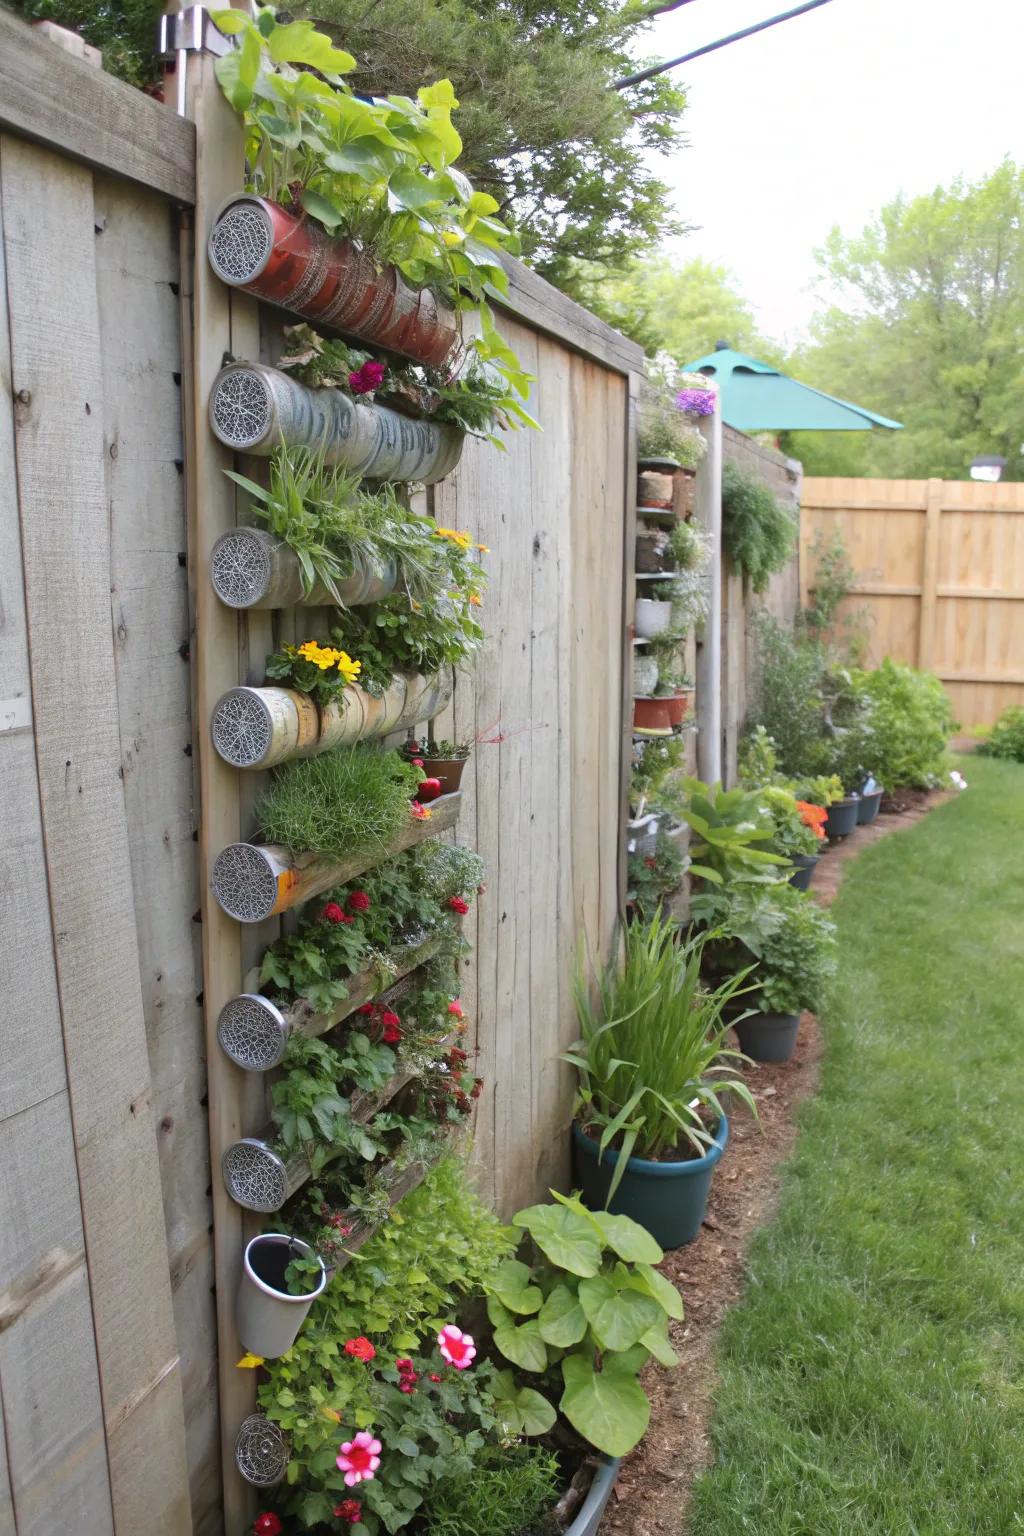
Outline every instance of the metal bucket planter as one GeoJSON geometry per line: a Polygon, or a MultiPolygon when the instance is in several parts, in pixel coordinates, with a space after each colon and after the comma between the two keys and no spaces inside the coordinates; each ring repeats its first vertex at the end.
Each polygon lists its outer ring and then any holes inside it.
{"type": "Polygon", "coordinates": [[[807,892],[811,885],[815,870],[819,862],[819,856],[793,854],[792,861],[794,867],[789,879],[789,883],[799,890],[807,892]]]}
{"type": "Polygon", "coordinates": [[[208,256],[214,270],[222,280],[310,320],[330,326],[427,365],[453,372],[463,351],[454,313],[429,289],[412,289],[393,265],[379,269],[354,241],[331,238],[320,225],[263,198],[238,194],[219,210],[208,243],[208,256]]]}
{"type": "Polygon", "coordinates": [[[860,795],[854,794],[845,797],[829,806],[827,819],[825,823],[825,831],[829,839],[841,839],[853,833],[857,828],[860,799],[860,795]]]}
{"type": "Polygon", "coordinates": [[[236,1308],[236,1322],[240,1341],[247,1351],[267,1359],[278,1358],[290,1349],[313,1302],[321,1295],[327,1284],[327,1273],[323,1262],[305,1241],[285,1234],[274,1233],[254,1237],[246,1246],[236,1308]],[[284,1270],[293,1258],[312,1256],[317,1258],[319,1277],[310,1292],[297,1296],[287,1293],[284,1270]]]}
{"type": "Polygon", "coordinates": [[[669,627],[672,617],[672,602],[641,598],[636,601],[634,623],[636,635],[641,638],[651,638],[660,634],[669,627]]]}
{"type": "Polygon", "coordinates": [[[280,445],[324,451],[326,463],[341,466],[365,478],[384,481],[436,483],[451,471],[461,458],[464,434],[454,427],[415,420],[379,405],[357,402],[337,389],[311,390],[281,371],[259,364],[241,362],[228,365],[214,379],[208,409],[211,430],[222,443],[237,451],[268,457],[280,445]]]}
{"type": "Polygon", "coordinates": [[[656,851],[658,828],[658,816],[651,814],[627,822],[627,852],[644,857],[651,856],[656,851]]]}
{"type": "Polygon", "coordinates": [[[597,1536],[603,1514],[611,1496],[620,1466],[620,1459],[604,1457],[596,1470],[590,1488],[577,1515],[565,1532],[565,1536],[597,1536]]]}
{"type": "Polygon", "coordinates": [[[799,1015],[755,1012],[737,1021],[734,1026],[743,1053],[758,1062],[784,1062],[791,1058],[796,1045],[799,1023],[799,1015]]]}
{"type": "Polygon", "coordinates": [[[881,787],[873,791],[861,791],[857,820],[859,825],[868,825],[875,821],[879,813],[882,798],[884,791],[881,787]]]}
{"type": "Polygon", "coordinates": [[[454,674],[450,668],[428,680],[417,674],[398,674],[380,698],[353,684],[322,710],[304,693],[281,687],[238,687],[225,693],[214,708],[211,724],[212,741],[220,756],[233,766],[245,769],[267,769],[293,758],[316,755],[326,750],[378,738],[433,718],[444,708],[453,693],[454,674]]]}
{"type": "Polygon", "coordinates": [[[573,1157],[575,1182],[581,1187],[585,1203],[595,1210],[607,1209],[614,1214],[626,1214],[644,1226],[664,1249],[673,1249],[695,1240],[705,1214],[714,1169],[722,1155],[728,1139],[728,1121],[723,1114],[710,1149],[703,1157],[677,1162],[658,1162],[636,1157],[629,1158],[626,1171],[612,1200],[606,1205],[608,1192],[620,1153],[608,1149],[599,1160],[599,1144],[574,1123],[573,1130],[573,1157]]]}
{"type": "MultiPolygon", "coordinates": [[[[217,595],[227,606],[237,609],[273,609],[296,606],[334,606],[336,600],[326,588],[316,583],[307,594],[304,590],[299,562],[292,548],[261,528],[240,527],[222,534],[213,545],[210,561],[211,582],[217,595]]],[[[354,607],[380,600],[393,592],[397,578],[397,568],[393,560],[378,564],[356,551],[351,575],[336,584],[343,607],[354,607]]]]}
{"type": "Polygon", "coordinates": [[[636,536],[635,559],[635,571],[641,574],[657,574],[671,568],[672,559],[668,544],[668,535],[661,529],[651,531],[639,531],[636,536]]]}
{"type": "Polygon", "coordinates": [[[641,506],[670,510],[673,504],[673,475],[644,469],[638,476],[638,502],[641,506]]]}
{"type": "Polygon", "coordinates": [[[678,460],[668,455],[638,456],[637,465],[639,472],[650,471],[658,471],[664,474],[671,475],[680,467],[678,460]]]}

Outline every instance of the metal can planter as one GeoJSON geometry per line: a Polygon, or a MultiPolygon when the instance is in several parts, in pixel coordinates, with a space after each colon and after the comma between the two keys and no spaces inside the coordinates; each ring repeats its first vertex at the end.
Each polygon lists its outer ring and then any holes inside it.
{"type": "MultiPolygon", "coordinates": [[[[222,534],[213,545],[210,560],[210,578],[216,594],[226,606],[237,609],[277,609],[295,606],[333,606],[337,600],[325,587],[317,583],[306,593],[298,560],[291,547],[264,530],[256,527],[240,527],[222,534]]],[[[397,578],[397,567],[394,561],[378,563],[360,552],[355,552],[351,574],[337,582],[338,597],[345,608],[365,605],[388,596],[394,589],[397,578]]]]}
{"type": "Polygon", "coordinates": [[[382,481],[436,483],[453,470],[461,456],[464,434],[456,428],[413,419],[379,405],[357,402],[338,389],[310,389],[281,371],[259,364],[241,362],[228,365],[215,377],[209,400],[209,421],[214,435],[227,447],[265,457],[282,445],[323,451],[327,463],[344,467],[364,478],[382,481]]]}
{"type": "Polygon", "coordinates": [[[219,211],[208,242],[208,256],[214,270],[222,280],[310,320],[345,332],[429,366],[454,371],[464,351],[454,313],[429,289],[412,289],[393,265],[379,269],[355,241],[331,238],[319,224],[265,199],[241,194],[230,199],[219,211]]]}
{"type": "Polygon", "coordinates": [[[243,1420],[236,1437],[234,1450],[235,1464],[241,1476],[252,1486],[263,1488],[276,1486],[284,1478],[290,1456],[290,1445],[280,1428],[275,1422],[259,1413],[253,1413],[243,1420]]]}
{"type": "Polygon", "coordinates": [[[293,758],[316,755],[326,750],[374,739],[432,718],[446,706],[453,690],[453,672],[448,669],[428,680],[416,674],[398,674],[380,698],[354,684],[321,710],[310,697],[297,691],[275,686],[233,688],[223,695],[214,708],[211,724],[212,742],[221,757],[236,768],[265,770],[293,758]]]}
{"type": "Polygon", "coordinates": [[[656,850],[659,824],[657,815],[650,814],[627,822],[627,852],[644,857],[651,856],[656,850]]]}
{"type": "Polygon", "coordinates": [[[327,1273],[323,1262],[303,1240],[284,1234],[263,1234],[252,1239],[246,1246],[237,1302],[236,1319],[240,1341],[246,1350],[267,1359],[278,1358],[290,1349],[313,1303],[327,1286],[327,1273]],[[319,1269],[317,1281],[310,1291],[297,1296],[288,1293],[285,1277],[286,1267],[294,1258],[315,1256],[319,1269]]]}

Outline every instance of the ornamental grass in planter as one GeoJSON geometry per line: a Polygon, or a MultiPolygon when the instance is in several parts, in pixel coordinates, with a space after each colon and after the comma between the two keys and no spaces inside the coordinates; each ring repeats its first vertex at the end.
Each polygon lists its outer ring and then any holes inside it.
{"type": "Polygon", "coordinates": [[[709,991],[700,983],[705,937],[682,938],[676,925],[656,913],[649,922],[633,924],[622,933],[616,952],[593,980],[577,969],[575,995],[581,1037],[564,1057],[579,1073],[573,1136],[576,1173],[589,1204],[638,1219],[664,1247],[677,1247],[695,1237],[704,1214],[714,1166],[720,1158],[727,1131],[722,1096],[733,1094],[756,1113],[751,1093],[735,1070],[741,1059],[726,1043],[729,1024],[723,1013],[743,982],[742,971],[709,991]]]}
{"type": "Polygon", "coordinates": [[[394,752],[361,745],[290,763],[274,772],[270,786],[256,806],[256,818],[267,841],[293,850],[342,858],[378,848],[382,853],[409,821],[409,804],[419,785],[420,772],[394,752]]]}

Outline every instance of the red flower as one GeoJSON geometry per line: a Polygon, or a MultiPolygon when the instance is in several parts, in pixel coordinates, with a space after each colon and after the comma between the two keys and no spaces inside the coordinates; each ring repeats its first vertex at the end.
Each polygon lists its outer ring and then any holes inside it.
{"type": "Polygon", "coordinates": [[[478,1077],[474,1080],[474,1084],[470,1096],[473,1101],[478,1100],[482,1092],[483,1086],[483,1079],[478,1077]]]}
{"type": "Polygon", "coordinates": [[[410,807],[412,815],[418,819],[428,819],[431,814],[426,806],[414,800],[410,807]]]}
{"type": "Polygon", "coordinates": [[[346,1341],[344,1348],[344,1352],[351,1357],[367,1362],[373,1360],[376,1355],[376,1349],[366,1336],[360,1336],[346,1341]]]}
{"type": "Polygon", "coordinates": [[[414,1362],[409,1358],[400,1358],[395,1360],[395,1366],[400,1374],[414,1374],[414,1362]]]}
{"type": "Polygon", "coordinates": [[[656,859],[653,857],[645,857],[644,863],[647,868],[654,869],[656,866],[656,859]]]}
{"type": "Polygon", "coordinates": [[[443,1378],[442,1376],[436,1373],[430,1373],[429,1376],[430,1381],[434,1383],[438,1383],[442,1382],[443,1378]]]}
{"type": "Polygon", "coordinates": [[[347,1499],[333,1508],[333,1516],[353,1525],[361,1521],[362,1509],[361,1503],[355,1499],[347,1499]]]}
{"type": "Polygon", "coordinates": [[[424,759],[420,757],[414,757],[410,759],[412,765],[420,768],[424,768],[424,759]]]}
{"type": "Polygon", "coordinates": [[[347,921],[342,907],[337,902],[330,902],[325,907],[322,914],[323,919],[334,924],[338,924],[347,921]]]}
{"type": "Polygon", "coordinates": [[[466,915],[469,911],[469,905],[464,899],[458,896],[454,896],[450,900],[448,904],[451,910],[460,915],[466,915]]]}
{"type": "Polygon", "coordinates": [[[382,1042],[388,1044],[394,1044],[399,1042],[402,1038],[402,1031],[396,1022],[392,1024],[385,1024],[382,1035],[382,1042]]]}
{"type": "Polygon", "coordinates": [[[412,1395],[415,1391],[415,1382],[417,1378],[414,1374],[402,1378],[398,1385],[399,1391],[406,1395],[412,1395]]]}
{"type": "Polygon", "coordinates": [[[464,1064],[468,1059],[468,1054],[464,1050],[453,1046],[450,1051],[449,1056],[449,1066],[452,1071],[456,1070],[464,1064]]]}
{"type": "Polygon", "coordinates": [[[370,909],[371,905],[370,899],[366,892],[362,890],[357,890],[349,894],[347,901],[347,906],[352,911],[364,912],[370,909]]]}
{"type": "Polygon", "coordinates": [[[380,386],[387,369],[383,363],[371,360],[366,360],[358,371],[349,374],[348,381],[353,393],[359,395],[371,393],[380,386]]]}
{"type": "Polygon", "coordinates": [[[366,1002],[356,1010],[360,1015],[367,1016],[372,1016],[375,1010],[375,1005],[371,1002],[366,1002]]]}
{"type": "Polygon", "coordinates": [[[448,1005],[447,1010],[448,1014],[460,1019],[464,1017],[464,1011],[460,999],[454,999],[448,1005]]]}
{"type": "Polygon", "coordinates": [[[283,1529],[282,1522],[275,1513],[264,1513],[257,1517],[252,1527],[253,1536],[279,1536],[283,1529]]]}
{"type": "Polygon", "coordinates": [[[471,1101],[468,1095],[464,1092],[460,1090],[455,1094],[455,1102],[458,1113],[467,1114],[471,1108],[471,1101]]]}

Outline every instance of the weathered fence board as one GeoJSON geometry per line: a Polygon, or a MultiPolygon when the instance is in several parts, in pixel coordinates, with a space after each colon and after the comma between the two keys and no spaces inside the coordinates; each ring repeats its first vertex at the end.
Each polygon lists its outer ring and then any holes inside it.
{"type": "Polygon", "coordinates": [[[884,657],[934,670],[944,683],[963,727],[990,724],[1007,704],[1024,704],[1024,517],[1024,485],[963,482],[809,478],[803,485],[803,577],[805,590],[814,584],[814,563],[809,554],[816,535],[839,531],[858,579],[841,612],[865,611],[869,660],[874,666],[884,657]]]}

